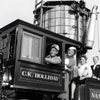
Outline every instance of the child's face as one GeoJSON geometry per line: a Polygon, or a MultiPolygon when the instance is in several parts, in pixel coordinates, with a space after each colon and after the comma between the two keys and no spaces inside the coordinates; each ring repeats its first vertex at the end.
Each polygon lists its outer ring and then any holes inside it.
{"type": "Polygon", "coordinates": [[[57,55],[58,53],[58,52],[55,48],[51,48],[50,54],[52,57],[57,55]]]}
{"type": "Polygon", "coordinates": [[[73,56],[74,54],[74,50],[70,49],[68,51],[68,56],[73,56]]]}

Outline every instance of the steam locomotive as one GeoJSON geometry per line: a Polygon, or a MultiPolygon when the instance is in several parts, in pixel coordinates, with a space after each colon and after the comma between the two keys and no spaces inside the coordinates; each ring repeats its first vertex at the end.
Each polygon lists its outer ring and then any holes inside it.
{"type": "MultiPolygon", "coordinates": [[[[87,52],[87,49],[91,49],[90,45],[88,46],[83,43],[82,38],[84,38],[84,35],[82,35],[81,39],[77,40],[73,37],[72,39],[73,35],[76,37],[77,36],[72,33],[71,38],[55,32],[55,31],[48,30],[51,26],[45,27],[43,28],[18,19],[18,20],[15,21],[7,25],[0,29],[0,74],[1,90],[0,92],[1,96],[1,100],[34,100],[32,99],[39,100],[56,100],[56,97],[61,93],[65,92],[64,89],[64,64],[65,54],[70,46],[73,46],[77,48],[77,55],[76,59],[80,54],[83,54],[87,52]],[[55,44],[59,45],[60,49],[59,54],[58,54],[61,58],[62,59],[62,63],[58,65],[59,64],[51,65],[47,65],[45,62],[45,56],[49,54],[50,49],[50,45],[55,44]]],[[[77,99],[78,100],[98,100],[99,97],[100,99],[99,80],[87,79],[86,84],[78,88],[77,99]]],[[[57,6],[59,3],[61,4],[66,2],[68,6],[74,2],[75,3],[74,1],[66,1],[62,2],[56,2],[57,6]]],[[[38,19],[40,15],[37,15],[37,13],[42,10],[36,10],[35,13],[35,19],[38,19]]],[[[54,1],[44,4],[45,5],[52,4],[54,5],[54,1]]],[[[58,28],[59,24],[55,24],[53,27],[54,30],[55,27],[58,28]]],[[[48,24],[49,19],[45,20],[44,21],[44,27],[45,25],[46,21],[48,24]]],[[[69,28],[73,26],[69,26],[67,24],[65,28],[69,28]]],[[[49,9],[48,7],[47,12],[50,10],[50,14],[52,9],[49,9]]],[[[78,28],[73,27],[76,29],[74,32],[77,32],[78,28]]],[[[87,31],[84,25],[85,29],[83,33],[87,31]]],[[[61,20],[61,17],[59,18],[56,20],[61,20]]],[[[81,23],[80,21],[80,25],[83,25],[82,21],[81,23]]],[[[85,11],[89,12],[91,11],[87,10],[85,11]]],[[[75,18],[73,21],[77,21],[75,18]]],[[[80,29],[81,32],[84,29],[80,29]]],[[[75,17],[76,13],[75,15],[71,15],[75,17]]],[[[86,21],[88,19],[85,19],[85,23],[86,21]]],[[[84,17],[81,14],[82,18],[84,17]]],[[[41,20],[39,19],[38,23],[41,20]]]]}

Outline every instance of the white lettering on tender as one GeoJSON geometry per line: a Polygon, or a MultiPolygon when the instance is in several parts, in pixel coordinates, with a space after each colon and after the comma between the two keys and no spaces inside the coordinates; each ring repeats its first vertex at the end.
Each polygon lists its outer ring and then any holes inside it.
{"type": "Polygon", "coordinates": [[[50,80],[58,81],[58,77],[56,76],[49,75],[45,74],[35,73],[35,78],[43,79],[50,80]]]}
{"type": "Polygon", "coordinates": [[[22,71],[22,76],[30,77],[34,77],[33,76],[32,72],[26,71],[22,71]]]}
{"type": "Polygon", "coordinates": [[[100,90],[98,89],[90,89],[90,97],[94,99],[100,100],[100,90]]]}
{"type": "Polygon", "coordinates": [[[41,73],[38,72],[38,73],[25,70],[24,69],[21,73],[21,74],[23,77],[32,78],[42,79],[54,81],[59,81],[59,80],[58,76],[52,75],[41,73]]]}

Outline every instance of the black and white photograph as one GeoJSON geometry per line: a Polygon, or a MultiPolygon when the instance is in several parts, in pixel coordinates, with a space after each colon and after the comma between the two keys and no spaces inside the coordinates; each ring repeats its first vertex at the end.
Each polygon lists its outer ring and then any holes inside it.
{"type": "Polygon", "coordinates": [[[0,100],[100,100],[100,1],[98,0],[0,0],[0,100]]]}

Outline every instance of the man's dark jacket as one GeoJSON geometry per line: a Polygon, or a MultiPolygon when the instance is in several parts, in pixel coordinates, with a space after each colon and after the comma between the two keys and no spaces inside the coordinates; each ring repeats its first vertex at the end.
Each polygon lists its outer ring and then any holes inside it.
{"type": "Polygon", "coordinates": [[[93,69],[94,65],[91,66],[94,77],[95,76],[99,78],[100,78],[100,65],[98,65],[100,64],[96,65],[95,69],[93,69]]]}

